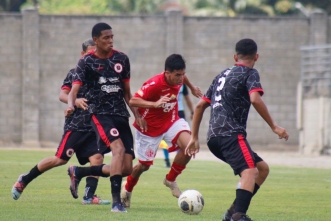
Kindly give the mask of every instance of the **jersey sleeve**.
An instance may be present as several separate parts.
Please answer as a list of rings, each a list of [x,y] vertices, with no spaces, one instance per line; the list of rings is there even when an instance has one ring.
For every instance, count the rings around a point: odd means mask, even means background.
[[[158,94],[159,90],[154,81],[150,82],[151,81],[146,81],[139,90],[135,93],[134,97],[138,97],[143,99],[146,100],[152,100],[156,99],[153,97]]]
[[[83,85],[83,82],[85,82],[85,77],[86,79],[85,73],[86,75],[85,68],[85,62],[84,58],[81,58],[78,63],[74,72],[72,76],[72,84],[78,84]]]
[[[72,87],[72,76],[74,72],[74,69],[71,69],[64,80],[63,81],[61,88],[61,90],[66,90],[70,91]]]
[[[246,80],[246,87],[249,93],[250,94],[254,92],[259,92],[261,96],[265,93],[264,92],[262,86],[260,82],[260,78],[259,74],[257,70],[253,69],[254,70],[250,72]]]
[[[122,73],[122,81],[125,82],[131,81],[130,80],[130,62],[128,57],[126,56],[125,60],[124,61],[124,69]]]
[[[210,104],[211,102],[212,97],[214,90],[215,85],[217,78],[218,77],[214,78],[213,82],[212,83],[209,87],[209,88],[202,98],[204,100]]]
[[[186,85],[184,83],[183,86],[183,95],[186,96],[188,95],[188,90]]]

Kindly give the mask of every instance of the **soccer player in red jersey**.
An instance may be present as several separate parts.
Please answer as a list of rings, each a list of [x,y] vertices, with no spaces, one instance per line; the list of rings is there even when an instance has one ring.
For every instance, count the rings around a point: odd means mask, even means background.
[[[186,165],[192,157],[185,154],[184,150],[190,139],[190,129],[188,123],[183,119],[178,116],[178,102],[177,97],[183,82],[191,89],[192,94],[198,97],[202,95],[200,89],[191,84],[185,75],[185,71],[186,67],[185,62],[182,56],[178,54],[172,54],[166,59],[164,71],[146,81],[130,100],[130,105],[137,107],[140,115],[146,121],[147,129],[134,122],[134,126],[136,129],[135,140],[136,150],[138,158],[138,163],[134,166],[131,175],[127,176],[127,181],[123,183],[121,195],[122,204],[126,207],[130,207],[130,202],[133,189],[137,183],[142,173],[148,170],[152,164],[161,141],[164,140],[169,147],[167,151],[171,152],[179,150],[173,161],[170,171],[165,177],[164,184],[171,189],[172,195],[178,198],[181,192],[177,185],[176,180],[177,176],[185,169]]]
[[[283,139],[288,140],[289,136],[285,129],[276,125],[270,115],[266,106],[261,97],[264,93],[261,85],[258,71],[253,68],[255,63],[259,57],[257,53],[257,44],[251,39],[243,39],[237,42],[235,49],[237,53],[234,55],[235,65],[225,70],[220,74],[216,76],[206,93],[199,102],[195,109],[192,124],[192,137],[185,151],[189,156],[196,154],[199,150],[199,144],[198,133],[203,114],[207,107],[211,106],[211,113],[207,138],[207,144],[211,152],[218,158],[231,166],[235,175],[240,175],[240,179],[236,191],[236,199],[223,216],[223,221],[252,221],[246,214],[252,198],[266,179],[269,173],[269,168],[267,163],[252,150],[246,138],[246,125],[249,111],[251,104],[270,127],[273,132],[278,135],[279,139]]]

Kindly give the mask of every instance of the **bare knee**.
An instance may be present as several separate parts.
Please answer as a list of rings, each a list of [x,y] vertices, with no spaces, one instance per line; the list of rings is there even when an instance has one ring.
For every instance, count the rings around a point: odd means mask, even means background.
[[[90,157],[89,156],[90,165],[92,166],[97,165],[101,165],[103,163],[103,159],[104,159],[102,155],[100,154],[96,154],[94,155]]]
[[[259,172],[259,177],[261,177],[266,178],[268,175],[270,171],[269,167],[267,163],[263,161],[262,161],[258,163],[257,164],[257,168]]]
[[[53,161],[54,166],[61,166],[67,164],[68,161],[55,157],[54,156]]]

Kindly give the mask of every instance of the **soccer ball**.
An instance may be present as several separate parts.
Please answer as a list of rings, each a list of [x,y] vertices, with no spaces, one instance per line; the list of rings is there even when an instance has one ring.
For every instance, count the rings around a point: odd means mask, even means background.
[[[204,200],[202,195],[199,191],[191,189],[183,192],[182,193],[179,197],[178,200],[178,205],[179,207],[183,213],[191,215],[195,215],[199,214],[202,210],[204,206]]]

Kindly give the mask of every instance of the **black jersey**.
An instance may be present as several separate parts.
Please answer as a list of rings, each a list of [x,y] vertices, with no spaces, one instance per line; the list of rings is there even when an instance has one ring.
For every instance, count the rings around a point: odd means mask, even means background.
[[[124,90],[123,82],[130,81],[130,65],[129,58],[124,53],[114,50],[112,53],[107,59],[101,59],[91,51],[79,60],[73,79],[73,84],[80,83],[78,84],[87,85],[86,99],[88,100],[89,109],[90,113],[97,114],[106,114],[123,116],[128,117],[130,116],[124,100]]]
[[[211,108],[211,112],[207,139],[208,141],[211,137],[224,136],[230,136],[235,133],[240,133],[246,135],[246,126],[249,110],[251,104],[249,94],[256,91],[263,95],[263,90],[261,85],[258,71],[252,68],[237,65],[225,70],[215,78],[203,98],[206,101],[210,103]]]
[[[88,132],[93,131],[93,129],[91,123],[91,116],[89,112],[84,110],[80,108],[75,107],[75,109],[74,113],[67,117],[66,116],[64,127],[64,131],[75,131]],[[74,72],[75,74],[75,69],[71,69],[64,80],[61,89],[64,90],[64,89],[70,91],[72,87],[72,81]],[[81,87],[77,95],[77,98],[83,98],[85,94],[86,90],[86,86],[82,86],[84,87]]]

